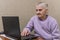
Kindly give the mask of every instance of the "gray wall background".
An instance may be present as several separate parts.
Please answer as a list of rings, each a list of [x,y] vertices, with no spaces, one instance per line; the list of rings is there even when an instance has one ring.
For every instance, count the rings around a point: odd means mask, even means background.
[[[58,22],[59,26],[60,24],[60,18],[59,20],[60,14],[60,7],[59,3],[60,5],[60,0],[0,0],[0,27],[0,31],[4,31],[3,30],[2,18],[1,17],[4,16],[19,16],[19,17],[21,32],[26,25],[30,18],[34,15],[35,15],[35,7],[36,3],[41,2],[39,1],[45,2],[49,4],[49,15],[53,16]]]

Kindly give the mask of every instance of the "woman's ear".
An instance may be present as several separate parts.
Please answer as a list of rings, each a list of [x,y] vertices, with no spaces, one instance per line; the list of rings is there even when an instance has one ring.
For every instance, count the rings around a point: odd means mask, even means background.
[[[46,9],[46,13],[48,13],[48,9]]]

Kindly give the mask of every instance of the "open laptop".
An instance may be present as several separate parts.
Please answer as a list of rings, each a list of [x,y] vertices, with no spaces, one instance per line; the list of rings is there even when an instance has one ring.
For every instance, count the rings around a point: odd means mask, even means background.
[[[23,36],[19,35],[21,34],[20,31],[19,18],[18,16],[2,16],[2,20],[3,24],[4,34],[8,37],[19,40],[21,40],[22,37],[23,40],[28,39],[26,40],[30,39],[29,40],[33,38],[34,38],[38,37],[33,35]]]
[[[4,34],[9,37],[13,38],[17,38],[21,39],[20,31],[19,18],[18,16],[2,16],[2,20],[3,24]]]

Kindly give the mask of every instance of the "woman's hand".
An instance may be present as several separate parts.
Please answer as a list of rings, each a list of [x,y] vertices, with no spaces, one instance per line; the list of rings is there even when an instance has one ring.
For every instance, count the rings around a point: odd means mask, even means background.
[[[21,36],[25,36],[30,34],[30,32],[26,29],[24,29],[21,34]]]

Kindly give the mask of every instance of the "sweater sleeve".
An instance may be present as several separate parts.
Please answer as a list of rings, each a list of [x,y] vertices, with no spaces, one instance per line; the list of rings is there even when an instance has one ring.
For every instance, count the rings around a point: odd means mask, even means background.
[[[34,22],[33,24],[33,20],[35,19],[31,18],[25,28],[26,29],[30,32],[33,30]]]
[[[53,34],[51,34],[53,38],[53,40],[60,40],[60,35],[59,26],[57,22],[58,21],[54,21],[51,26],[51,33]]]

